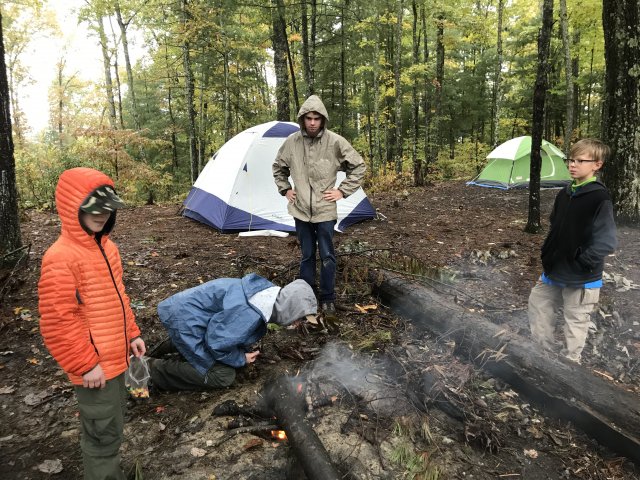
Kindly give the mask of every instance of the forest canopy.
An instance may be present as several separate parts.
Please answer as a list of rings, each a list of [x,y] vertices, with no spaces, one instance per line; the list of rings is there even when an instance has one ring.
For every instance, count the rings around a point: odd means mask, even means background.
[[[22,109],[20,91],[32,80],[24,59],[31,40],[37,36],[62,36],[51,1],[28,0],[3,4],[2,15],[13,124],[17,180],[21,206],[51,206],[56,178],[65,168],[88,164],[115,177],[124,198],[132,202],[182,199],[210,156],[229,138],[252,125],[276,119],[294,121],[298,107],[310,93],[320,95],[329,110],[330,127],[350,140],[367,161],[369,189],[398,179],[418,186],[437,179],[471,178],[484,166],[486,154],[496,145],[512,137],[531,134],[532,102],[537,64],[537,42],[542,13],[538,3],[521,0],[416,0],[388,1],[279,0],[248,2],[189,0],[87,0],[75,11],[77,21],[89,26],[90,39],[104,65],[104,76],[94,82],[82,81],[66,66],[73,51],[60,50],[53,84],[49,85],[48,126],[43,132],[30,131]],[[575,138],[601,135],[605,67],[601,1],[569,1],[564,36],[560,8],[554,11],[543,137],[561,147]],[[145,54],[138,62],[131,62],[130,45],[133,34],[142,41]]]

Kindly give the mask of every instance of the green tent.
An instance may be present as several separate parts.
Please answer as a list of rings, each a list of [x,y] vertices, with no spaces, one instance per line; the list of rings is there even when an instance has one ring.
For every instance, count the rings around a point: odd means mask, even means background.
[[[490,161],[478,176],[467,184],[501,189],[520,188],[527,188],[529,184],[530,166],[531,136],[522,136],[507,141],[497,147],[485,157]],[[541,151],[542,162],[541,167],[541,179],[540,184],[541,188],[551,188],[564,186],[572,181],[564,161],[565,156],[561,150],[546,140],[542,140]]]

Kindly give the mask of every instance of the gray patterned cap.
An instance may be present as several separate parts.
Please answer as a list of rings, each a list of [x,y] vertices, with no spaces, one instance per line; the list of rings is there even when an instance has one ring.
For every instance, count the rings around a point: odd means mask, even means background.
[[[108,185],[97,188],[84,202],[79,208],[83,211],[90,214],[100,214],[112,212],[125,205],[112,187]]]

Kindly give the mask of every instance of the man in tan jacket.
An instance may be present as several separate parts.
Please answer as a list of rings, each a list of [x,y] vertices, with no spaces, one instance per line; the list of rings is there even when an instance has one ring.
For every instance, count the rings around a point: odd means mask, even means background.
[[[350,195],[359,188],[366,169],[364,161],[347,140],[326,128],[329,118],[325,107],[318,95],[312,95],[302,105],[297,115],[301,130],[290,135],[281,146],[273,166],[273,173],[278,192],[289,200],[288,210],[295,220],[296,230],[302,253],[299,276],[315,289],[316,263],[316,250],[319,250],[321,262],[319,299],[322,311],[331,316],[335,316],[335,286],[336,260],[333,243],[333,233],[337,218],[337,201]],[[346,171],[346,178],[336,187],[337,171]]]

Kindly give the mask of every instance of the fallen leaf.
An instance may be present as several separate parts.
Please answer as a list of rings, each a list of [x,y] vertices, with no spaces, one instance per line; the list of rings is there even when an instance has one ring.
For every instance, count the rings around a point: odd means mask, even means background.
[[[154,257],[159,257],[159,254],[158,253],[154,251],[155,252],[151,252],[151,256]]]
[[[0,387],[0,394],[10,394],[14,392],[15,391],[15,387],[11,386],[6,386],[8,387]]]
[[[248,450],[261,446],[264,442],[262,439],[258,438],[253,438],[245,443],[243,446],[243,450]]]
[[[57,459],[52,460],[46,460],[42,463],[38,465],[38,470],[44,473],[55,474],[62,472],[63,468],[61,460]]]
[[[34,358],[31,358],[27,359],[27,362],[34,365],[39,365],[41,363],[38,359]]]
[[[40,404],[49,394],[46,390],[36,394],[30,393],[24,397],[24,401],[27,405],[32,406],[34,406]]]
[[[355,307],[362,313],[366,313],[370,310],[377,310],[378,306],[375,304],[371,304],[362,306],[358,304],[355,304]]]
[[[200,448],[194,447],[190,450],[191,455],[194,457],[204,457],[206,454],[206,450]]]
[[[524,452],[524,455],[530,458],[534,459],[538,458],[538,452],[534,449],[524,449],[523,454]]]

